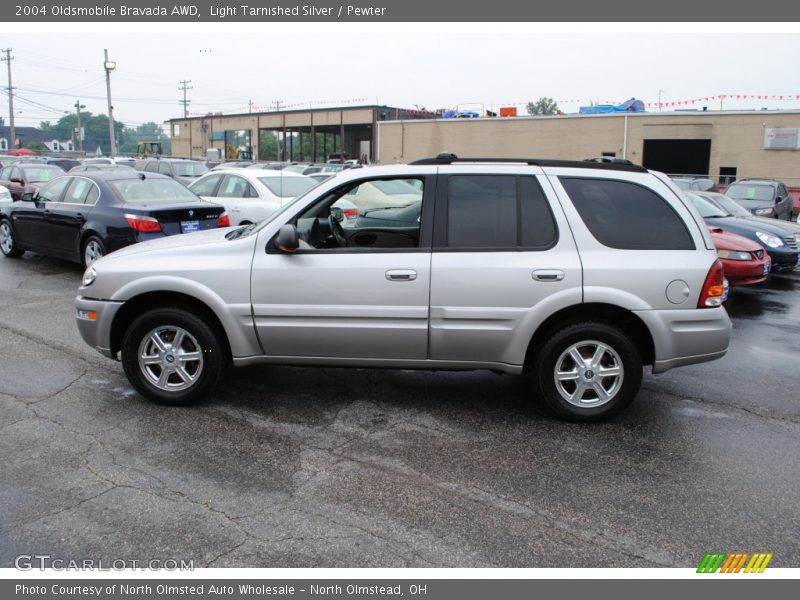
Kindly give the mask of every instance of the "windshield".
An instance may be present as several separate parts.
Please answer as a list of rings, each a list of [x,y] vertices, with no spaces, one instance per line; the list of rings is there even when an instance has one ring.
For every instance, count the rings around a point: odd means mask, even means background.
[[[725,191],[725,195],[736,200],[759,201],[763,204],[765,202],[771,203],[773,199],[774,193],[773,187],[769,185],[749,184],[733,184]]]
[[[275,177],[261,177],[257,179],[263,184],[275,195],[282,198],[290,198],[298,196],[306,192],[317,185],[317,182],[310,178],[306,177],[296,177],[292,176],[286,177],[279,176]]]
[[[150,178],[142,179],[136,178],[109,181],[109,184],[115,188],[124,202],[129,203],[163,204],[179,202],[200,202],[199,198],[182,184],[170,178]]]
[[[198,177],[209,171],[207,167],[201,163],[181,162],[176,162],[172,165],[176,176],[183,177]]]
[[[57,167],[24,167],[25,180],[32,182],[47,182],[65,173],[63,170]]]
[[[729,214],[716,206],[711,202],[694,194],[686,194],[688,196],[703,218],[714,218],[731,216]]]
[[[714,200],[724,209],[734,216],[747,217],[752,217],[752,213],[744,208],[735,201],[724,195],[714,196]]]

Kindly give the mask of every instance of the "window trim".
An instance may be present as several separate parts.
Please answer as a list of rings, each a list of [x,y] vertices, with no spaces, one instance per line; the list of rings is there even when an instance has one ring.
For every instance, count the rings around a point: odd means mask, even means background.
[[[561,232],[550,199],[545,191],[545,187],[537,174],[503,173],[449,173],[438,175],[437,188],[435,228],[432,252],[470,252],[477,253],[500,252],[544,252],[552,249],[558,244],[561,238]],[[448,245],[449,205],[449,186],[451,177],[514,177],[516,185],[517,241],[516,246],[463,247],[453,248]],[[520,178],[531,177],[539,187],[544,198],[554,226],[555,236],[550,244],[537,246],[521,246],[521,239],[521,206],[522,196]]]
[[[575,211],[586,230],[592,238],[594,240],[603,247],[615,250],[640,251],[693,251],[697,250],[697,245],[693,236],[684,219],[670,202],[661,194],[647,186],[630,180],[612,177],[602,177],[582,175],[556,175],[559,184],[564,191],[567,200]],[[609,181],[619,183],[624,183],[638,187],[650,192],[662,201],[672,212],[681,224],[691,244],[691,248],[633,248],[607,245],[597,238],[584,219],[569,193],[567,189],[562,182],[565,179],[577,179],[599,181]]]
[[[218,197],[217,194],[220,186],[225,177],[224,173],[215,172],[211,172],[206,179],[211,179],[217,176],[216,182],[211,190],[211,194],[202,194],[195,192],[192,186],[196,184],[193,182],[188,186],[190,190],[194,192],[198,197],[203,196],[210,198],[214,197]],[[196,183],[201,183],[199,179]],[[205,173],[204,175],[200,177],[206,177]],[[201,182],[203,183],[206,181]]]

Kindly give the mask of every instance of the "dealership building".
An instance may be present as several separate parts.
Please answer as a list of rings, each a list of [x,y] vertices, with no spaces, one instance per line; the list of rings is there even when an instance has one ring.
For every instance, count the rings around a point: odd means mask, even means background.
[[[723,181],[746,177],[766,177],[780,179],[792,187],[800,187],[800,111],[689,111],[531,117],[501,117],[441,119],[430,113],[377,106],[227,115],[212,115],[170,120],[174,156],[205,157],[207,148],[235,149],[251,147],[253,159],[321,161],[343,150],[350,159],[364,157],[378,164],[404,163],[449,151],[463,157],[580,159],[603,156],[625,158],[646,167],[674,174],[710,175]],[[277,141],[278,155],[263,156],[259,149],[275,149],[275,142],[263,143],[271,137]]]

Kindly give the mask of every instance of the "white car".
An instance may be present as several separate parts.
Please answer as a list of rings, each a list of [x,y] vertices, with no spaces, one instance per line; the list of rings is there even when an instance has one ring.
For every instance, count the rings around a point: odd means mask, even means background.
[[[260,222],[285,204],[317,185],[317,181],[301,174],[265,169],[224,169],[207,173],[189,185],[189,189],[205,200],[224,206],[233,226]]]
[[[0,209],[7,206],[10,206],[13,201],[10,191],[4,186],[0,186]]]

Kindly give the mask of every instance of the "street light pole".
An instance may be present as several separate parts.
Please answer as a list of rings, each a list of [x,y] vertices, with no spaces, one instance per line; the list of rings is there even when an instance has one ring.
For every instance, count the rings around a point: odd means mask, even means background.
[[[78,99],[75,104],[77,116],[77,132],[78,150],[83,152],[82,139],[83,141],[81,122],[81,116],[80,112],[82,108],[85,108],[85,105],[80,104]]]
[[[110,143],[110,154],[112,158],[117,154],[114,126],[113,107],[111,100],[110,73],[116,69],[116,61],[109,61],[107,48],[104,51],[104,67],[106,74],[107,95],[108,105],[109,139]]]

